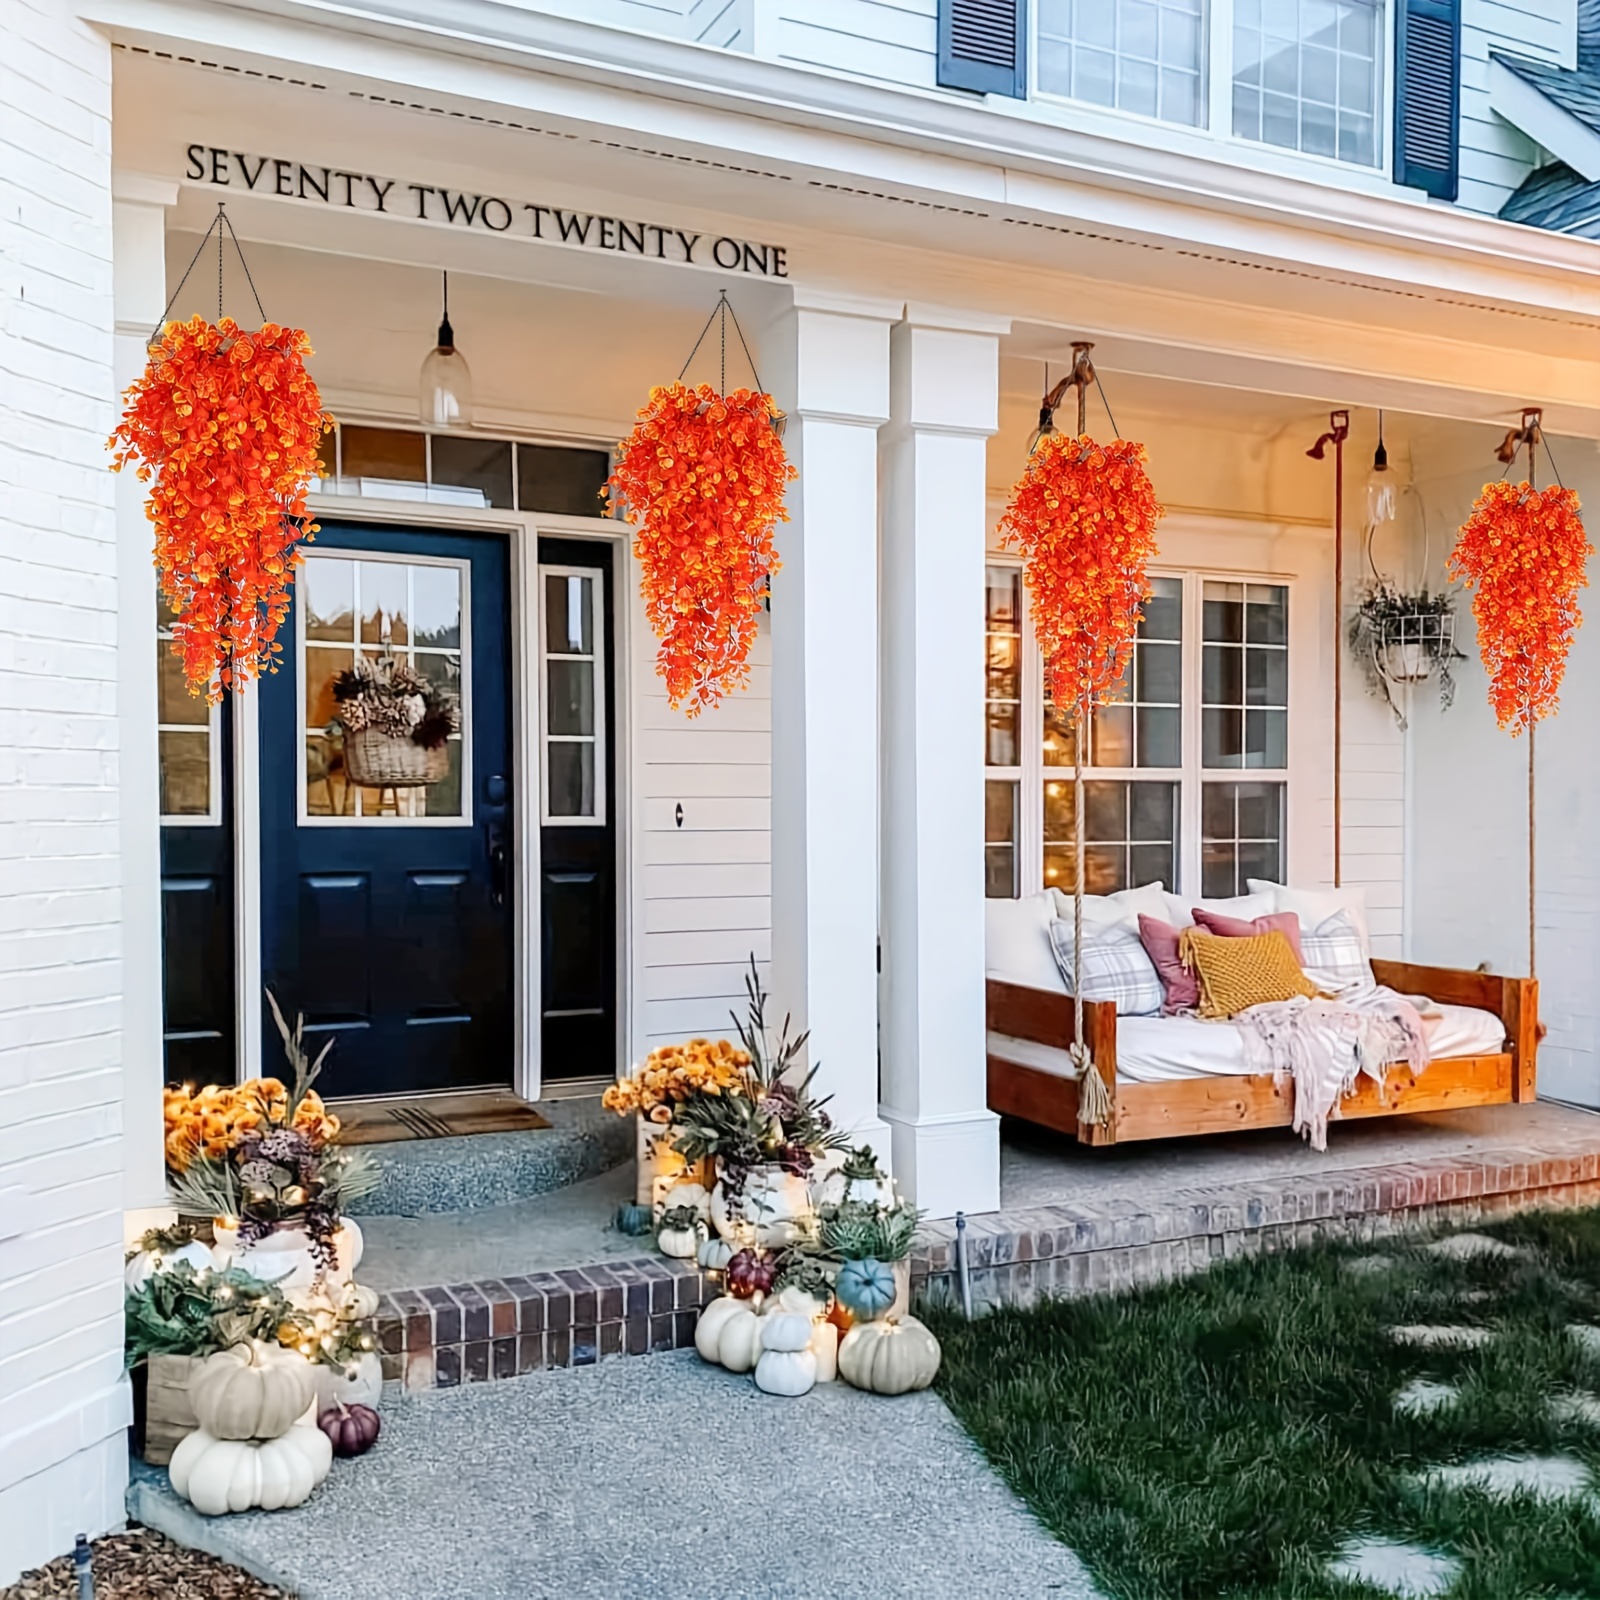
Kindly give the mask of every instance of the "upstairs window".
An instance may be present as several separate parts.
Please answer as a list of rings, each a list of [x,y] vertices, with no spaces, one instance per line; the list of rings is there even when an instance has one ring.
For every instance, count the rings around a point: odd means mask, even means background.
[[[1177,124],[1200,126],[1205,122],[1205,0],[1039,0],[1037,31],[1038,86],[1041,92]]]
[[[1380,66],[1384,14],[1382,0],[1234,0],[1233,132],[1238,137],[1356,164],[1376,167],[1380,158],[1378,122],[1382,90]]]

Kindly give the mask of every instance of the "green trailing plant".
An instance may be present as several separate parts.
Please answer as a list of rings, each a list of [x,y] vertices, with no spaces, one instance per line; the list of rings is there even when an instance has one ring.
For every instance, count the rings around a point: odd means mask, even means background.
[[[276,1340],[279,1325],[297,1318],[280,1291],[242,1270],[196,1272],[189,1263],[180,1263],[150,1277],[141,1288],[125,1292],[125,1357],[128,1367],[153,1354],[204,1356],[251,1339]]]
[[[875,1181],[884,1179],[886,1175],[881,1168],[870,1146],[862,1145],[851,1150],[842,1163],[840,1169],[842,1176],[848,1181]]]
[[[125,1252],[125,1261],[130,1261],[141,1253],[171,1255],[197,1239],[196,1229],[190,1224],[180,1220],[168,1226],[149,1228],[135,1241],[131,1249]]]
[[[825,1212],[821,1218],[818,1241],[821,1255],[835,1262],[870,1260],[890,1263],[906,1259],[912,1249],[921,1215],[915,1208],[903,1202],[887,1207],[868,1203],[847,1201]]]
[[[703,1220],[699,1211],[694,1206],[675,1206],[665,1210],[656,1228],[657,1232],[668,1230],[672,1231],[693,1230],[700,1226]]]
[[[816,1257],[803,1249],[791,1248],[780,1253],[773,1289],[777,1292],[793,1287],[825,1303],[832,1297],[832,1285],[826,1268]]]

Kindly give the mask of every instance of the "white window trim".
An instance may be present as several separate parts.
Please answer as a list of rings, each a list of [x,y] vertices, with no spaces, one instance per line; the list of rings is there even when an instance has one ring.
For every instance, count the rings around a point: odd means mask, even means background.
[[[606,723],[605,632],[606,608],[604,568],[564,564],[541,563],[538,568],[538,710],[541,826],[605,827],[607,819],[606,763],[609,732]],[[551,659],[592,659],[594,671],[594,813],[588,816],[555,815],[549,809],[549,746],[553,743],[589,743],[589,736],[552,734],[548,727],[548,665]],[[591,581],[591,635],[594,646],[592,658],[560,653],[553,655],[549,648],[544,579],[550,577],[588,577]]]
[[[1296,578],[1284,574],[1205,567],[1155,565],[1149,575],[1181,579],[1184,585],[1182,679],[1182,763],[1175,767],[1085,767],[1085,781],[1167,781],[1179,783],[1178,870],[1173,892],[1184,898],[1200,899],[1202,867],[1202,785],[1207,782],[1282,783],[1285,787],[1284,832],[1280,870],[1286,877],[1296,856],[1296,794],[1309,786],[1296,770],[1297,726],[1306,700],[1298,683],[1294,633],[1299,587]],[[1206,768],[1201,765],[1203,643],[1203,590],[1207,581],[1268,585],[1287,589],[1289,681],[1288,713],[1290,764],[1282,768]],[[1043,761],[1043,665],[1032,620],[1031,603],[1024,588],[1019,764],[1013,767],[984,766],[985,780],[1018,782],[1017,890],[1022,897],[1044,888],[1043,786],[1046,781],[1071,780],[1072,767],[1046,768]],[[1019,568],[1024,564],[1015,555],[988,553],[986,567]]]
[[[310,730],[306,721],[306,652],[308,644],[339,648],[337,641],[309,641],[306,634],[306,606],[295,605],[295,643],[298,678],[296,714],[297,825],[314,828],[461,828],[474,826],[473,741],[471,733],[472,688],[471,577],[469,559],[327,547],[307,552],[306,559],[348,559],[377,564],[449,567],[458,571],[461,588],[460,700],[461,718],[461,814],[449,817],[380,815],[319,816],[308,811],[306,743]],[[350,647],[354,653],[361,648],[352,641]]]

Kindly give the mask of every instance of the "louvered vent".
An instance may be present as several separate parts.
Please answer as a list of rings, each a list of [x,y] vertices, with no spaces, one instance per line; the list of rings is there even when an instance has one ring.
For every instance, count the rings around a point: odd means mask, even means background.
[[[1460,27],[1458,0],[1405,0],[1396,33],[1396,80],[1395,181],[1420,188],[1437,197],[1454,201],[1457,195]]]
[[[1025,98],[1027,93],[1026,54],[1026,0],[940,0],[938,16],[938,83],[944,87]]]

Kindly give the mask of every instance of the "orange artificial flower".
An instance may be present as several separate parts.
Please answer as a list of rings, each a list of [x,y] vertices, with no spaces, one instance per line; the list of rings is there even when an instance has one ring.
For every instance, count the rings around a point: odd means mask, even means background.
[[[1529,482],[1487,484],[1461,530],[1448,564],[1449,574],[1471,586],[1481,655],[1490,679],[1489,700],[1500,726],[1515,735],[1555,711],[1573,633],[1581,621],[1576,593],[1587,584],[1586,559],[1594,553],[1583,526],[1577,493],[1559,486],[1536,491]]]
[[[182,658],[190,692],[217,701],[225,690],[275,667],[276,633],[287,612],[293,571],[317,526],[306,519],[306,490],[319,474],[318,441],[333,424],[303,363],[312,350],[304,332],[267,323],[252,335],[226,317],[213,324],[198,315],[187,323],[168,322],[151,348],[146,372],[126,391],[126,411],[111,440],[115,471],[132,461],[149,489],[147,513],[156,530],[155,557],[161,589],[173,612],[173,651]]]
[[[749,682],[748,659],[771,574],[781,567],[772,541],[775,524],[788,519],[783,500],[786,484],[796,477],[775,426],[778,414],[770,395],[743,389],[721,396],[708,384],[692,388],[680,382],[654,389],[634,431],[620,444],[615,470],[604,492],[623,501],[638,533],[632,550],[642,569],[642,592],[650,625],[660,642],[656,664],[674,709],[685,704],[689,716],[717,703],[724,693]]]
[[[1000,524],[1003,547],[1021,549],[1034,620],[1053,703],[1064,712],[1077,713],[1085,701],[1100,702],[1120,681],[1129,662],[1149,585],[1146,568],[1156,550],[1155,529],[1162,512],[1146,469],[1144,446],[1119,439],[1102,447],[1087,436],[1049,435],[1034,449]]]

